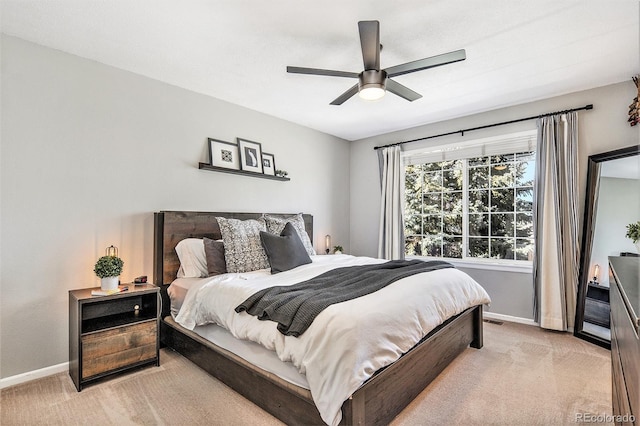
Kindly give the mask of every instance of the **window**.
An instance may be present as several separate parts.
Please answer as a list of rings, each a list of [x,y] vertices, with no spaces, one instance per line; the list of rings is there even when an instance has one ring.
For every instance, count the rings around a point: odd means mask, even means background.
[[[405,253],[409,255],[469,259],[483,258],[516,261],[532,260],[534,244],[533,229],[533,189],[535,170],[534,136],[527,132],[526,136],[508,137],[495,147],[487,143],[473,144],[450,152],[439,150],[430,153],[408,154],[405,159]]]

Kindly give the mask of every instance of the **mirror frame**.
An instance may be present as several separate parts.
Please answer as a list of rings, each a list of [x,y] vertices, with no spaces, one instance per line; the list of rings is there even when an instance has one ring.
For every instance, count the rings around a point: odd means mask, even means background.
[[[600,171],[600,163],[632,156],[640,155],[640,144],[594,155],[588,156],[588,166],[586,192],[584,210],[582,239],[581,244],[580,265],[574,331],[575,336],[608,349],[611,347],[611,342],[598,336],[593,335],[583,330],[584,314],[589,269],[591,260],[593,235],[595,230],[593,226],[594,222],[593,214],[597,197],[596,191],[599,185]]]

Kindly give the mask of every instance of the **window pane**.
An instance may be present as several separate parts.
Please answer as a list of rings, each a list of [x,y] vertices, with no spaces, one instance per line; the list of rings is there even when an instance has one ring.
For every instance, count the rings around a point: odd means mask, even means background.
[[[430,215],[428,216],[424,216],[424,220],[423,224],[424,234],[428,234],[435,235],[442,233],[442,217],[438,215]]]
[[[469,191],[469,212],[474,213],[489,212],[489,190],[479,190],[477,191]]]
[[[424,173],[424,192],[437,192],[442,191],[442,171],[437,171],[435,172]]]
[[[443,242],[443,256],[451,258],[462,258],[462,237],[444,237]]]
[[[462,235],[462,215],[444,215],[444,234],[451,235]]]
[[[506,237],[513,237],[514,233],[514,213],[502,214],[492,214],[490,219],[491,223],[491,236]]]
[[[417,215],[422,213],[422,205],[420,202],[420,198],[414,197],[406,197],[405,212],[405,216]]]
[[[405,239],[405,255],[413,255],[418,256],[422,255],[422,236],[407,236]]]
[[[491,258],[504,259],[514,259],[514,254],[513,239],[491,238]]]
[[[406,215],[404,222],[404,231],[406,236],[416,234],[421,234],[422,224],[421,216],[411,215]]]
[[[423,206],[423,212],[426,214],[440,214],[442,210],[441,206],[442,204],[442,193],[426,193],[428,194],[423,194],[422,198]]]
[[[533,223],[532,214],[518,213],[516,216],[516,236],[519,237],[534,238],[533,231]]]
[[[442,255],[441,245],[442,243],[442,237],[438,236],[437,237],[431,236],[425,236],[422,241],[422,255],[426,256],[430,256],[441,257]]]
[[[489,258],[489,238],[477,238],[469,237],[469,256],[479,258]]]
[[[489,158],[490,157],[487,156],[483,157],[476,157],[468,159],[468,162],[469,166],[473,166],[488,165],[489,163]]]
[[[443,195],[443,206],[442,210],[446,213],[462,213],[462,192],[445,192]]]
[[[534,239],[516,239],[516,260],[527,260],[532,261],[534,253]]]
[[[443,188],[450,190],[462,190],[462,170],[458,169],[453,170],[447,170],[443,171]]]
[[[437,163],[431,163],[425,164],[423,165],[423,169],[425,172],[436,171],[440,171],[442,167],[440,162],[435,162]]]
[[[515,207],[516,211],[532,211],[533,207],[533,188],[520,188],[516,190],[516,200]]]
[[[411,173],[405,172],[405,190],[413,192],[420,191],[422,187],[422,181],[420,180],[419,175]]]
[[[494,212],[512,212],[514,209],[513,203],[514,201],[514,190],[510,188],[508,189],[491,190],[491,210]]]
[[[515,157],[515,154],[505,154],[503,155],[497,155],[491,156],[491,164],[496,164],[510,162],[514,161]]]
[[[498,165],[492,167],[491,172],[491,188],[504,188],[513,187],[514,183],[514,179],[513,172],[511,166],[505,165]]]
[[[533,186],[534,181],[535,177],[535,161],[529,161],[527,162],[516,163],[515,169],[516,181],[516,185],[521,186]]]
[[[474,168],[469,168],[468,179],[469,189],[475,189],[488,188],[489,182],[489,167],[478,167]]]
[[[489,236],[489,214],[469,214],[469,236]]]
[[[405,174],[417,174],[421,172],[422,170],[422,165],[407,165],[405,168]]]

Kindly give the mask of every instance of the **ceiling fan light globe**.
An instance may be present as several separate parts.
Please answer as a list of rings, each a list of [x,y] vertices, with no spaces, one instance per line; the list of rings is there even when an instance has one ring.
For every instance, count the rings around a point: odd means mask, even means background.
[[[370,84],[365,87],[360,88],[359,95],[360,98],[365,100],[372,101],[378,100],[382,98],[385,94],[385,89],[379,85]]]

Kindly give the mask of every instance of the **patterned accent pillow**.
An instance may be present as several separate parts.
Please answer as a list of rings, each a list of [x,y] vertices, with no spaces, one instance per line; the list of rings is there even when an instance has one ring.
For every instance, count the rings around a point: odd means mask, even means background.
[[[224,245],[224,250],[227,272],[234,273],[248,272],[261,269],[266,269],[270,267],[266,253],[262,246],[260,238],[260,231],[266,231],[266,225],[263,219],[241,221],[241,220],[216,217],[219,225]]]
[[[263,214],[263,217],[266,223],[267,232],[278,235],[280,235],[287,223],[290,222],[297,232],[306,250],[308,255],[314,255],[316,254],[308,234],[307,234],[302,213],[286,217],[280,216],[274,216],[267,214]]]

